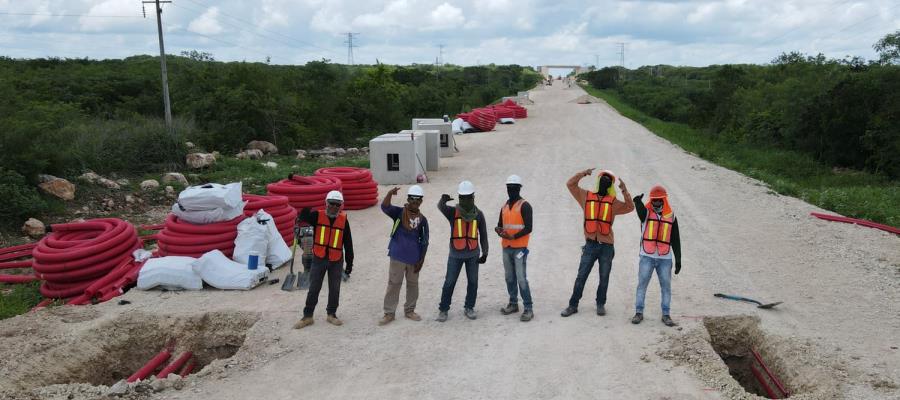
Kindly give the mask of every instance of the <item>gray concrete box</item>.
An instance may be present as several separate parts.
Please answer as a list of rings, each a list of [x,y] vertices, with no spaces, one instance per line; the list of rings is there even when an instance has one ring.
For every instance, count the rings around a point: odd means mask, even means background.
[[[420,133],[425,136],[425,152],[423,157],[420,153],[420,157],[425,164],[426,171],[439,171],[440,147],[440,130],[405,130],[400,132],[400,134],[407,134],[411,132]]]
[[[455,139],[452,133],[452,125],[448,122],[443,122],[442,120],[439,122],[419,122],[416,129],[421,130],[438,130],[439,132],[438,140],[440,149],[440,157],[454,157]]]
[[[412,121],[411,125],[411,129],[414,130],[421,129],[417,126],[422,123],[432,124],[439,123],[444,123],[444,122],[443,118],[413,118]]]
[[[393,133],[379,136],[370,140],[369,147],[370,169],[375,180],[380,184],[415,184],[419,175],[424,175],[424,160],[420,160],[421,156],[417,155],[417,149],[423,156],[425,152],[425,137],[421,133],[407,134],[397,134]]]

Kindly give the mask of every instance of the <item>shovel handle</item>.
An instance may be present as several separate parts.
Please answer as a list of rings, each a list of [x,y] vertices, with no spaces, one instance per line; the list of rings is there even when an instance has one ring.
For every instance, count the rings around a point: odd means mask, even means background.
[[[751,299],[743,297],[731,295],[728,295],[720,293],[715,293],[714,296],[717,297],[723,298],[740,301],[750,302],[758,305],[762,305],[762,303],[758,301]]]

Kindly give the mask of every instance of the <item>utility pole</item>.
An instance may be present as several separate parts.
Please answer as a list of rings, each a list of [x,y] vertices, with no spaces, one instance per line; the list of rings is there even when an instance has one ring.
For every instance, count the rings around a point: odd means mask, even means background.
[[[595,70],[598,70],[599,68],[599,54],[595,54],[595,62],[594,67],[595,65]]]
[[[166,124],[170,134],[174,134],[174,130],[172,118],[169,92],[167,74],[166,58],[165,54],[164,43],[161,19],[162,10],[160,4],[163,3],[171,3],[171,0],[144,0],[141,5],[150,3],[154,4],[156,10],[160,55],[162,82],[165,116]]]
[[[345,42],[348,46],[348,65],[354,65],[353,48],[359,46],[353,45],[353,40],[355,35],[359,35],[359,33],[346,32],[347,38]]]
[[[439,66],[443,65],[444,61],[443,60],[443,50],[445,46],[444,44],[440,44],[438,45],[439,49],[439,55],[438,60]]]

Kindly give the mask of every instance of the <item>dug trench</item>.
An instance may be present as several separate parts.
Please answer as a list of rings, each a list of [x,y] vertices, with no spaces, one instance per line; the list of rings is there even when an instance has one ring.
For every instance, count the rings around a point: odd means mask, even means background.
[[[46,332],[48,327],[35,328],[16,331],[8,328],[0,333],[0,352],[6,361],[0,369],[0,387],[12,392],[25,393],[53,385],[73,385],[111,386],[135,373],[170,343],[172,357],[159,370],[185,351],[193,352],[194,373],[198,373],[213,361],[230,359],[244,344],[247,332],[259,318],[258,314],[243,312],[211,312],[173,316],[135,312],[120,315],[98,323],[91,323],[91,315],[79,317],[80,311],[65,310],[55,322],[50,336],[35,336],[39,332]]]
[[[825,399],[840,398],[840,368],[835,365],[836,361],[817,351],[812,343],[782,338],[766,333],[760,325],[760,320],[754,316],[740,315],[736,316],[705,317],[701,326],[682,335],[669,336],[669,347],[659,353],[664,358],[672,360],[677,364],[690,366],[698,376],[708,384],[710,390],[721,392],[726,398],[739,399]]]

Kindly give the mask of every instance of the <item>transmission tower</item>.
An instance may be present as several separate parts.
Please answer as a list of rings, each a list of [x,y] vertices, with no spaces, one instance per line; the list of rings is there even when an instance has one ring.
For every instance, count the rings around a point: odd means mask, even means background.
[[[617,45],[619,49],[617,53],[619,56],[620,62],[620,66],[624,68],[625,66],[625,48],[627,44],[628,43],[622,42],[618,42]]]
[[[359,47],[355,45],[353,41],[355,36],[360,34],[358,33],[346,32],[347,38],[345,42],[348,46],[348,65],[354,65],[353,47]]]

